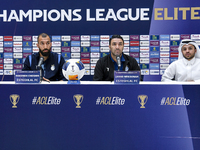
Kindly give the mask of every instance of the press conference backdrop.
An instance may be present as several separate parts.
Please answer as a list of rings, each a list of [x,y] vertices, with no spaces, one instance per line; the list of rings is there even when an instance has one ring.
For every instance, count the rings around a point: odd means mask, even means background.
[[[151,80],[160,80],[160,78],[169,64],[176,60],[178,56],[178,46],[181,39],[190,38],[200,44],[200,33],[199,29],[200,11],[200,1],[194,0],[187,0],[183,1],[179,0],[150,0],[132,1],[128,0],[118,1],[105,0],[97,1],[88,0],[84,1],[78,0],[69,1],[53,0],[36,0],[28,2],[24,0],[16,1],[8,0],[2,2],[0,6],[0,74],[1,80],[13,80],[14,71],[22,69],[24,60],[29,54],[38,52],[37,44],[37,35],[43,32],[48,33],[52,39],[52,51],[62,54],[65,59],[78,58],[85,64],[86,70],[83,80],[91,80],[94,73],[95,64],[99,58],[103,57],[109,53],[108,42],[110,36],[114,34],[118,34],[122,35],[125,41],[124,53],[136,58],[141,68],[141,74],[144,75],[144,81]]]

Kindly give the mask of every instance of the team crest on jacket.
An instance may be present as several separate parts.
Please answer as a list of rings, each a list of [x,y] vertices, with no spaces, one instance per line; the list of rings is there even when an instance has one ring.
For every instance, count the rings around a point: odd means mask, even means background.
[[[54,71],[55,69],[55,65],[53,65],[55,64],[51,65],[51,70]]]
[[[125,68],[125,71],[128,71],[129,69],[129,67],[127,65]]]

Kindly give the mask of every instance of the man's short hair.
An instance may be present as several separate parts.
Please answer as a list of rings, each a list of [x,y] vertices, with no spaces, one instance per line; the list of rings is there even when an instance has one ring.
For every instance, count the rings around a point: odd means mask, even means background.
[[[122,39],[124,45],[124,39],[119,35],[113,35],[109,40],[109,45],[111,45],[111,40],[115,38],[119,38]]]
[[[39,34],[37,38],[37,42],[39,42],[39,37],[41,36],[44,37],[42,38],[49,37],[51,43],[51,39],[49,35],[45,33],[40,33],[42,34]]]

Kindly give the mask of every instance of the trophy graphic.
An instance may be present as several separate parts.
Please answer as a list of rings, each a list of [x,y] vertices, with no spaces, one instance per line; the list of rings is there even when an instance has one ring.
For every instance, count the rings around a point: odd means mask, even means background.
[[[81,108],[80,104],[82,103],[83,99],[83,95],[77,94],[73,96],[74,101],[77,105],[76,108]]]
[[[138,100],[141,105],[140,109],[141,108],[145,108],[145,106],[144,106],[146,103],[148,99],[148,96],[146,95],[138,95]]]
[[[10,100],[13,105],[12,108],[17,108],[16,104],[19,102],[20,96],[16,94],[12,94],[11,96],[10,94]]]

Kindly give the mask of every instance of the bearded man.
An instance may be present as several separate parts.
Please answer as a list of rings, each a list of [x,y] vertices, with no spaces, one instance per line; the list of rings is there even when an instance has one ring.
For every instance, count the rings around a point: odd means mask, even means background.
[[[31,55],[28,55],[26,59],[25,60],[24,65],[22,70],[24,71],[27,70],[38,70],[38,64],[41,58],[43,59],[43,63],[41,64],[43,80],[50,81],[56,81],[65,79],[62,73],[62,67],[65,62],[64,58],[59,54],[52,52],[51,51],[51,47],[52,45],[51,40],[49,35],[45,33],[41,33],[38,37],[38,41],[37,46],[39,48],[39,52]]]

